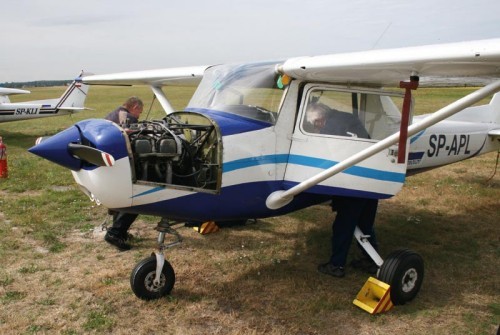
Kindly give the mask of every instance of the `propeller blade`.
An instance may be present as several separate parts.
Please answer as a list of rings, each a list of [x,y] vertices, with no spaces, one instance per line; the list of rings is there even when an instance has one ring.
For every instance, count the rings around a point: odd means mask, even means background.
[[[115,165],[115,160],[112,155],[97,149],[85,145],[70,143],[68,147],[69,152],[74,156],[82,160],[97,166],[107,166],[109,167]]]
[[[45,136],[41,137],[38,137],[35,142],[35,145],[39,145],[41,143],[45,140],[49,139],[51,137],[49,136]]]

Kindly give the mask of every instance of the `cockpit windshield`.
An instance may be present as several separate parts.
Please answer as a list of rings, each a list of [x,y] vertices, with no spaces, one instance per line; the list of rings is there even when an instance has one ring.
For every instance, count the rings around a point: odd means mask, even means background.
[[[238,65],[224,65],[214,66],[206,70],[203,79],[188,105],[186,109],[207,109],[225,112],[239,115],[244,117],[274,124],[277,118],[280,106],[286,86],[282,77],[276,70],[277,63],[257,63]]]

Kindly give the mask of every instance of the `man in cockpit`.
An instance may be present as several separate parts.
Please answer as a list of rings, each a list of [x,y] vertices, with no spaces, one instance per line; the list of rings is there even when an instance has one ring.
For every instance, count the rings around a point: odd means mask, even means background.
[[[310,129],[312,125],[313,132],[330,135],[363,138],[371,138],[363,125],[357,117],[352,114],[332,109],[321,103],[313,103],[308,106],[306,115],[306,119]]]

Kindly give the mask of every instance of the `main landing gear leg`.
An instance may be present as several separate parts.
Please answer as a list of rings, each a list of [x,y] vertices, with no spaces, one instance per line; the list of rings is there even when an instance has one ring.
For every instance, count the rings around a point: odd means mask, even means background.
[[[354,235],[359,243],[377,265],[379,269],[377,272],[377,278],[391,286],[391,299],[394,305],[402,305],[411,300],[416,296],[420,289],[424,275],[424,265],[422,257],[415,252],[407,249],[397,250],[391,253],[384,261],[373,247],[368,240],[369,236],[363,234],[357,226]]]
[[[175,274],[173,269],[169,262],[165,259],[164,252],[165,250],[181,243],[183,239],[178,232],[172,228],[168,220],[163,217],[156,228],[159,233],[158,238],[158,247],[152,255],[138,263],[132,272],[130,280],[132,290],[137,297],[144,300],[151,300],[160,298],[170,293],[175,283]],[[165,237],[168,233],[172,235],[177,239],[174,241],[165,245]]]

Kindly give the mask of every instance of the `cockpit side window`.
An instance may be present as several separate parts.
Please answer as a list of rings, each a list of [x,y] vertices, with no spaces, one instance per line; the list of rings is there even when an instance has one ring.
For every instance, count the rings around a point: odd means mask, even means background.
[[[301,125],[302,131],[306,133],[340,136],[355,138],[380,140],[398,131],[400,122],[400,114],[399,109],[395,102],[396,101],[402,105],[402,98],[374,93],[359,91],[342,91],[330,89],[318,88],[307,91],[307,102]]]

